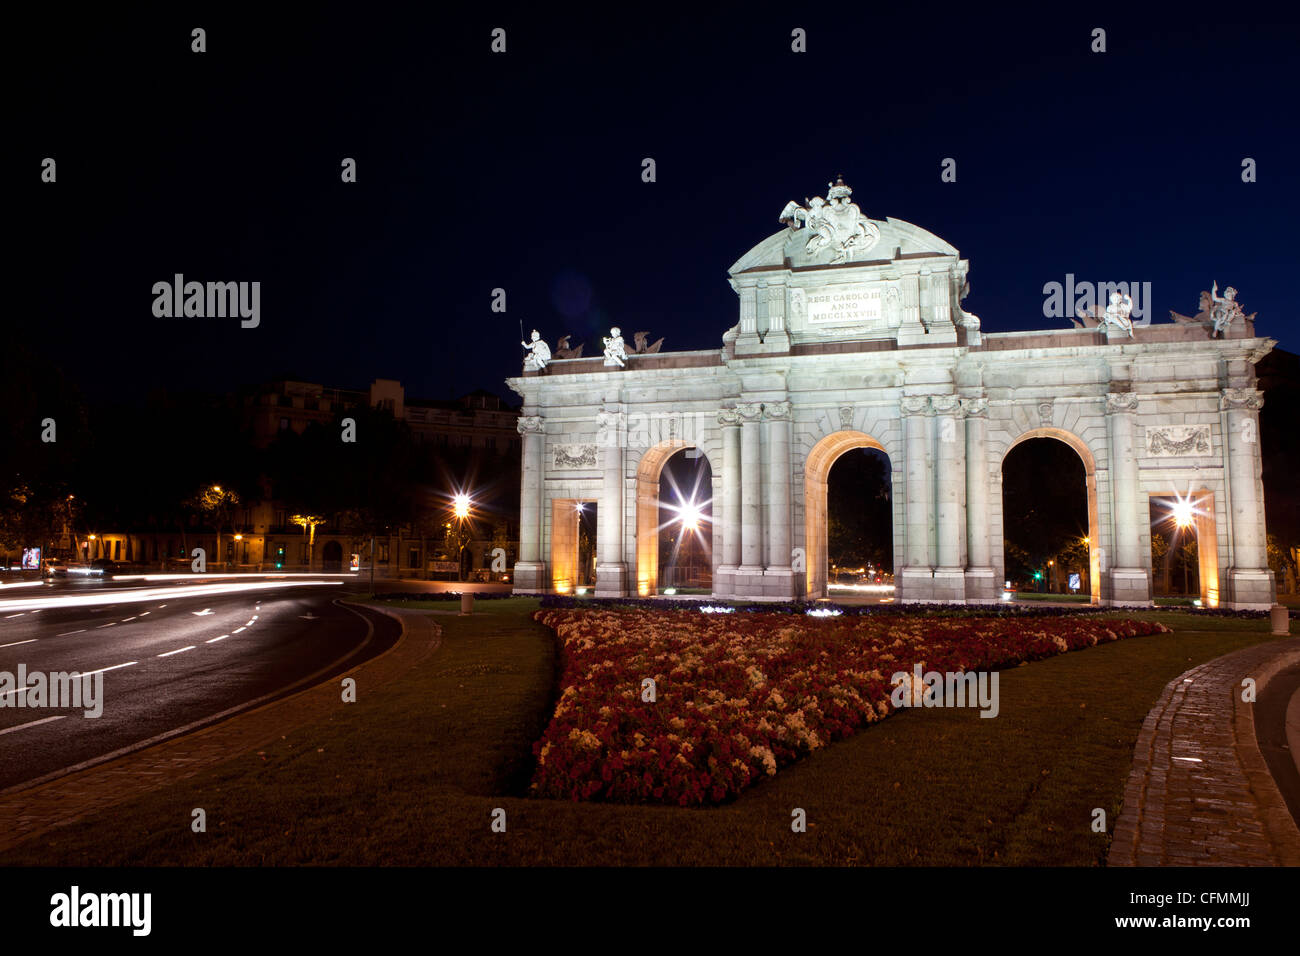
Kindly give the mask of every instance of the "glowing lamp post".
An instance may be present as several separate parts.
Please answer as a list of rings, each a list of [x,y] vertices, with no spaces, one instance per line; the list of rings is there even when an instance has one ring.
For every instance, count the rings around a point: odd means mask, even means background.
[[[463,573],[463,553],[468,542],[465,530],[465,523],[471,518],[473,501],[468,493],[460,492],[454,495],[452,501],[452,514],[457,523],[456,532],[457,554],[457,580],[461,580]]]
[[[1172,509],[1173,519],[1181,541],[1182,536],[1193,524],[1193,517],[1194,507],[1190,497],[1186,499],[1180,498],[1176,499]],[[1188,594],[1189,587],[1186,550],[1184,546],[1182,560],[1184,575],[1184,595]]]

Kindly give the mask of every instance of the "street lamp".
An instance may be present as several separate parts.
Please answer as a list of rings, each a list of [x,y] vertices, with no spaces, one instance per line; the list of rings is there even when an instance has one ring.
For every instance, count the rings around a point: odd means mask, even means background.
[[[692,531],[698,531],[703,516],[702,512],[693,501],[684,505],[681,510],[680,517],[680,521],[684,529]]]
[[[462,580],[463,570],[463,557],[465,548],[468,542],[465,529],[465,523],[471,518],[473,504],[471,496],[467,493],[462,491],[454,494],[452,500],[452,514],[456,521],[457,567],[457,581]],[[446,527],[451,528],[450,522]]]
[[[1184,595],[1189,594],[1189,586],[1186,549],[1183,538],[1187,531],[1194,527],[1197,503],[1192,494],[1190,486],[1186,497],[1175,494],[1174,501],[1170,509],[1170,515],[1175,527],[1175,547],[1182,551],[1182,560],[1184,575]]]

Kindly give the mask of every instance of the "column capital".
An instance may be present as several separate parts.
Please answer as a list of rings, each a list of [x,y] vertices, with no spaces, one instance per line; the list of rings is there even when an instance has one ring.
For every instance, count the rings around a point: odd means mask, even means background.
[[[540,416],[521,416],[517,422],[517,432],[522,435],[531,434],[540,434],[544,433],[544,419]]]
[[[1106,405],[1107,412],[1131,412],[1136,410],[1138,395],[1133,392],[1111,392],[1107,394]]]
[[[988,398],[980,397],[978,398],[967,398],[961,399],[962,410],[965,416],[969,418],[980,417],[987,417],[988,407]]]
[[[763,408],[763,416],[764,420],[777,421],[789,421],[791,414],[791,403],[787,401],[771,403],[764,403]]]
[[[928,412],[930,408],[930,396],[926,395],[918,396],[903,396],[901,400],[901,407],[903,415],[915,415],[924,414]]]
[[[759,421],[762,413],[762,404],[757,402],[737,403],[735,409],[742,422],[755,422]]]
[[[1255,389],[1247,388],[1225,388],[1221,395],[1221,409],[1242,409],[1257,410],[1263,407],[1264,401],[1263,392]]]
[[[932,407],[937,414],[946,415],[951,415],[960,411],[961,405],[961,401],[956,395],[937,395],[932,397]]]
[[[726,427],[738,427],[740,424],[740,416],[736,408],[723,408],[718,411],[717,416],[717,421],[719,425]]]

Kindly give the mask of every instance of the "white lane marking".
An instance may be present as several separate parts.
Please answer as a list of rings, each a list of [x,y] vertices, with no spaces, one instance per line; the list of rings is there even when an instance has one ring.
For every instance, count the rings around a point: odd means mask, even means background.
[[[248,621],[245,626],[247,627],[249,626],[253,626],[256,620],[256,618],[255,618]]]
[[[164,604],[162,604],[158,606],[160,607],[158,608],[164,608],[168,605]]]
[[[39,639],[29,639],[27,640],[0,645],[0,648],[4,648],[9,647],[16,646],[37,641]]]
[[[144,611],[138,616],[146,616],[150,614],[152,612],[148,611]]]
[[[241,627],[236,629],[231,633],[235,634],[239,633],[247,629],[246,627]]]
[[[252,620],[256,621],[258,619],[259,615],[255,614],[252,616]]]
[[[58,715],[44,718],[23,724],[0,730],[0,735],[18,731],[57,720],[64,719],[68,715]]]
[[[224,634],[220,636],[206,641],[204,642],[210,644],[229,638],[230,634]]]
[[[191,612],[196,616],[205,616],[210,615],[214,612],[209,608],[206,608],[202,610],[197,612]]]
[[[123,623],[129,622],[137,619],[138,618],[134,616],[126,619],[123,619],[122,622]]]
[[[86,630],[84,629],[80,629],[72,631],[64,632],[55,636],[68,636],[73,634],[82,633]]]
[[[159,658],[170,656],[184,652],[195,648],[194,644],[189,646],[157,655]]]
[[[101,629],[113,626],[118,622],[110,622],[99,626],[95,629]]]
[[[28,612],[21,612],[11,615],[7,615],[5,619],[9,619],[14,618],[19,616],[23,616]]]
[[[128,666],[131,666],[138,662],[130,662],[125,664],[116,665],[89,672],[76,672],[80,678]],[[28,692],[32,687],[28,686],[18,688],[0,695],[0,697],[9,697]]]
[[[87,676],[99,673],[103,673],[109,671],[135,665],[139,662],[133,661],[125,663],[111,666],[88,672],[81,673],[80,676]]]
[[[299,618],[307,620],[314,620],[319,618],[313,614],[309,613],[308,615],[300,615]]]

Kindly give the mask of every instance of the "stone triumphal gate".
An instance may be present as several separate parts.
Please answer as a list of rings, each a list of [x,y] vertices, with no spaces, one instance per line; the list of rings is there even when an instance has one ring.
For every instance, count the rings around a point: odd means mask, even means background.
[[[752,248],[728,270],[739,301],[739,321],[722,336],[722,349],[682,352],[628,351],[614,329],[602,358],[552,358],[546,345],[509,384],[524,400],[520,555],[513,577],[518,592],[570,592],[577,582],[579,505],[597,505],[596,595],[655,594],[659,586],[659,487],[663,465],[681,448],[706,456],[712,472],[710,535],[715,595],[742,598],[791,599],[824,596],[827,586],[827,478],[833,462],[849,449],[871,447],[886,453],[892,468],[895,582],[901,601],[997,601],[1004,578],[1002,461],[1018,443],[1043,436],[1065,442],[1079,454],[1086,475],[1092,598],[1099,603],[1149,603],[1151,595],[1151,496],[1192,496],[1204,603],[1242,608],[1266,608],[1275,597],[1267,561],[1254,364],[1276,343],[1257,337],[1230,290],[1203,293],[1201,314],[1156,324],[1133,323],[1127,290],[1104,291],[1071,330],[987,334],[963,307],[969,262],[944,240],[903,220],[869,220],[839,182],[803,206],[791,202],[780,217],[787,227]]]

